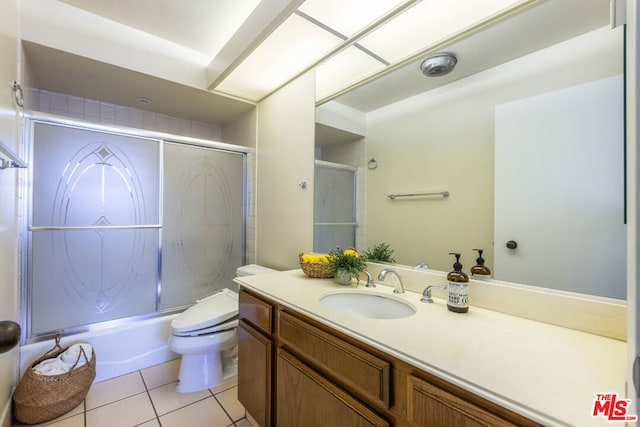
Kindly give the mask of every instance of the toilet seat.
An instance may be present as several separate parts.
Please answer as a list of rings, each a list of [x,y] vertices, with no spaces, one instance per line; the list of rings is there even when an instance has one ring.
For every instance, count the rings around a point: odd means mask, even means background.
[[[238,320],[239,316],[237,315],[231,319],[223,323],[191,331],[182,331],[184,332],[173,331],[172,335],[180,337],[192,337],[196,336],[209,335],[226,331],[237,327],[239,322]]]
[[[197,301],[196,304],[186,310],[177,317],[171,322],[172,334],[178,336],[195,336],[219,332],[225,330],[231,329],[237,326],[238,308],[238,294],[227,288],[225,288],[209,296]]]

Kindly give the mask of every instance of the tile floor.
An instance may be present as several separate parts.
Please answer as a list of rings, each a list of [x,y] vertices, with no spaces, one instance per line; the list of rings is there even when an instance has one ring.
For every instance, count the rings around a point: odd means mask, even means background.
[[[172,361],[98,383],[93,384],[84,402],[67,414],[38,426],[63,427],[196,427],[204,426],[211,427],[256,427],[246,418],[244,409],[237,398],[237,380],[231,380],[214,388],[192,393],[177,393],[175,389],[178,373],[180,359]],[[14,421],[13,427],[17,427],[25,425]]]

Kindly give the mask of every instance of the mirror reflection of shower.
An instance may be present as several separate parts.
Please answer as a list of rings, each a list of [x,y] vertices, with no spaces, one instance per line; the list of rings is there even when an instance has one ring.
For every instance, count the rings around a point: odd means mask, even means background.
[[[325,253],[338,246],[343,248],[356,247],[356,168],[349,166],[320,161],[316,161],[315,169],[314,220],[314,252]]]

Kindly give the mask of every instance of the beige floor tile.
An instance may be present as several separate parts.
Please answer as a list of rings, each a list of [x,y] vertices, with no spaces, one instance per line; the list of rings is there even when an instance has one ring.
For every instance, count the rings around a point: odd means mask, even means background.
[[[174,382],[148,391],[158,415],[163,415],[167,413],[211,396],[211,393],[207,390],[197,392],[185,393],[178,393],[176,390],[176,383]]]
[[[159,421],[156,419],[149,421],[142,424],[140,424],[137,426],[135,427],[160,427]]]
[[[160,421],[163,427],[226,427],[232,425],[234,425],[212,395],[211,397],[200,401],[160,417]]]
[[[234,421],[240,420],[245,417],[245,410],[242,404],[238,401],[237,392],[237,386],[219,393],[215,395],[216,398],[232,419]]]
[[[177,381],[179,372],[180,362],[182,360],[178,358],[168,362],[147,368],[141,371],[146,385],[148,389],[152,389],[173,382]]]
[[[36,427],[52,425],[58,425],[57,422],[61,422],[68,418],[72,417],[79,414],[83,414],[84,410],[84,400],[75,408],[68,412],[52,420],[42,423],[38,424],[34,424],[28,425],[31,427]],[[27,426],[27,425],[14,420],[12,426],[17,427]]]
[[[101,382],[92,385],[86,397],[87,411],[109,403],[146,391],[143,381],[139,371]]]
[[[251,423],[248,419],[244,418],[235,423],[235,426],[238,427],[260,427],[256,424],[251,424]]]
[[[59,420],[50,424],[45,424],[46,426],[51,427],[85,427],[85,421],[84,414],[82,413],[70,417]]]
[[[146,392],[109,404],[86,412],[86,427],[96,427],[135,426],[154,419],[156,416],[148,396]]]
[[[217,394],[221,392],[231,388],[237,386],[237,377],[234,377],[234,378],[210,389],[213,394]]]

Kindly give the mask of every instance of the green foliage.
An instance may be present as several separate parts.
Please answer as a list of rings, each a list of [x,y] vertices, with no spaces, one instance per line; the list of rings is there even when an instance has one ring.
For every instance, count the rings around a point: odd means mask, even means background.
[[[390,262],[391,263],[395,262],[395,259],[392,255],[394,251],[390,247],[388,244],[383,242],[378,244],[374,245],[372,249],[367,248],[363,253],[364,258],[368,261]]]
[[[366,264],[364,257],[359,256],[355,250],[349,249],[343,251],[339,246],[334,249],[330,250],[327,257],[328,261],[327,266],[334,275],[340,270],[345,270],[349,272],[352,277],[358,277],[361,272],[365,270]]]

